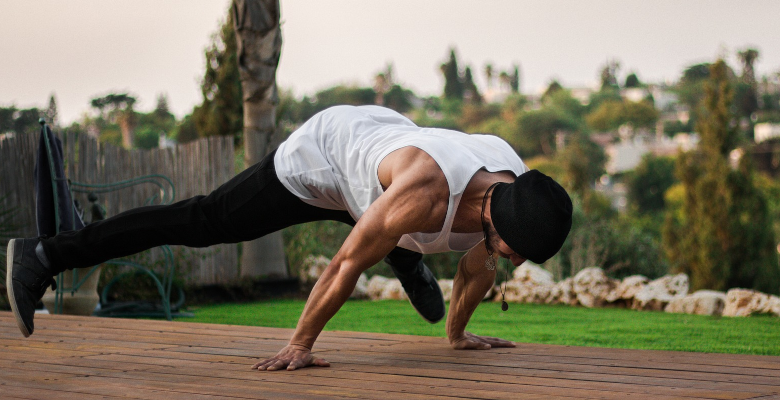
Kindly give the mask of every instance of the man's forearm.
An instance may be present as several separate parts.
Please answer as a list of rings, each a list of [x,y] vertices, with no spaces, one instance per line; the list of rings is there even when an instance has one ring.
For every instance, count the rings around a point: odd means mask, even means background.
[[[304,346],[311,349],[318,336],[326,324],[344,304],[353,291],[361,272],[349,271],[350,267],[342,262],[337,265],[332,265],[327,268],[313,288],[289,344]]]
[[[492,288],[495,277],[495,272],[486,270],[474,272],[475,264],[469,265],[469,262],[474,263],[475,256],[467,254],[460,260],[457,274],[454,280],[449,313],[447,320],[446,329],[448,338],[452,344],[463,337],[466,326],[471,316],[486,294]]]

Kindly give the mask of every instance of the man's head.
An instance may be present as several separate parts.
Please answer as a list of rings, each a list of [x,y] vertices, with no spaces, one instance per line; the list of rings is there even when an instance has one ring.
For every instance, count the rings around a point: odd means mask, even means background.
[[[572,208],[571,199],[563,188],[551,178],[536,170],[532,170],[521,175],[511,184],[506,183],[498,184],[493,191],[490,204],[491,219],[496,233],[500,238],[499,242],[489,236],[488,245],[500,251],[500,241],[504,242],[515,254],[538,264],[543,263],[559,251],[571,228]]]

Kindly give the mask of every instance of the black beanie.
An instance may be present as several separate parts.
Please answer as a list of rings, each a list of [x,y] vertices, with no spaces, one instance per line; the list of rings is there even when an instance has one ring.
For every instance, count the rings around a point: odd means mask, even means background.
[[[570,231],[572,219],[572,202],[566,191],[550,177],[536,170],[532,170],[520,175],[512,184],[503,183],[496,186],[493,192],[490,207],[491,218],[494,226],[501,239],[517,254],[537,264],[545,262],[559,251]]]

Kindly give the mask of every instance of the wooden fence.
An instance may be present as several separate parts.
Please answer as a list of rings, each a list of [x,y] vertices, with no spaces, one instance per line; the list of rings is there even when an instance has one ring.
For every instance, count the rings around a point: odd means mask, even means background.
[[[66,174],[69,179],[85,183],[109,183],[149,174],[163,174],[172,179],[176,190],[175,201],[208,193],[235,175],[233,140],[228,137],[215,137],[202,139],[167,149],[129,150],[106,144],[101,144],[86,135],[64,134],[58,135],[61,139],[66,160]],[[35,215],[34,168],[39,137],[39,133],[33,133],[0,140],[0,207],[14,207],[16,211],[12,220],[19,228],[19,235],[25,237],[36,236]],[[178,271],[188,284],[200,285],[234,283],[238,280],[238,266],[237,245],[231,244],[199,249],[173,246]],[[142,206],[146,200],[154,194],[154,185],[143,185],[134,188],[101,195],[99,202],[106,207],[109,216],[130,208]],[[78,200],[83,205],[89,204],[85,197]]]

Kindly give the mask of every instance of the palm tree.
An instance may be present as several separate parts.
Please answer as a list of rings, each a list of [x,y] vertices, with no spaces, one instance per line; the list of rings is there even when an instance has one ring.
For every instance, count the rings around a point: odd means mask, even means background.
[[[275,77],[281,51],[282,42],[280,24],[280,8],[278,0],[234,0],[231,7],[237,43],[237,59],[242,90],[244,115],[243,128],[245,159],[245,164],[248,168],[258,162],[278,145],[279,137],[276,131],[275,108],[279,101]],[[288,277],[281,233],[277,232],[251,242],[244,243],[241,264],[241,275],[247,277]]]

